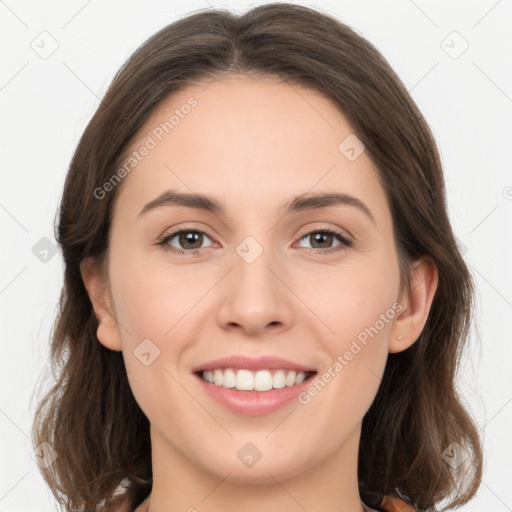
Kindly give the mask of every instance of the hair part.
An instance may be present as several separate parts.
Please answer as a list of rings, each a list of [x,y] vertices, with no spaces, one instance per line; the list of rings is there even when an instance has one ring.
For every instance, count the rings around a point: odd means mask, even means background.
[[[360,495],[367,504],[377,509],[384,495],[402,496],[420,510],[433,510],[442,500],[452,497],[446,508],[466,504],[478,490],[482,472],[482,453],[477,427],[457,396],[455,376],[471,325],[474,290],[472,279],[457,246],[447,214],[442,168],[436,143],[428,125],[397,75],[373,45],[340,21],[310,8],[284,3],[261,5],[239,16],[225,10],[200,11],[168,25],[142,44],[119,70],[77,145],[66,178],[55,232],[65,263],[64,283],[50,347],[51,372],[55,382],[37,405],[33,428],[33,446],[48,442],[59,456],[42,474],[59,504],[72,512],[96,510],[122,503],[135,507],[151,492],[152,474],[149,423],[131,393],[122,354],[105,348],[96,338],[98,323],[80,273],[80,264],[86,257],[96,258],[107,271],[108,243],[114,203],[122,183],[100,200],[93,193],[115,173],[132,141],[150,115],[165,98],[187,86],[233,74],[279,77],[289,83],[313,88],[334,103],[346,117],[376,168],[392,214],[402,290],[410,288],[410,266],[421,257],[430,258],[437,268],[439,281],[425,328],[416,342],[404,352],[389,355],[379,392],[363,420],[358,466]],[[442,451],[455,442],[468,454],[468,463],[455,471],[442,459]],[[122,481],[127,493],[122,496],[113,494]]]

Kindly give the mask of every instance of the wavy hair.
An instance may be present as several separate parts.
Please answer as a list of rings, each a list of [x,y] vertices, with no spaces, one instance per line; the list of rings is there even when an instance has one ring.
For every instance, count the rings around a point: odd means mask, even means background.
[[[59,504],[69,511],[111,510],[122,503],[132,511],[152,491],[152,468],[149,423],[132,395],[121,353],[107,349],[96,339],[97,320],[81,277],[80,263],[90,255],[104,262],[108,251],[108,238],[114,202],[119,186],[99,201],[94,192],[113,176],[133,138],[162,100],[185,86],[233,73],[275,76],[316,90],[334,103],[348,120],[374,164],[391,209],[402,289],[408,287],[411,264],[422,256],[430,257],[438,269],[438,286],[425,327],[416,342],[404,352],[390,354],[379,390],[363,420],[358,463],[359,491],[364,502],[377,509],[385,494],[404,498],[420,510],[434,510],[445,499],[447,509],[470,501],[481,483],[482,453],[477,427],[458,396],[455,379],[471,325],[475,285],[458,248],[447,214],[443,170],[433,134],[402,82],[375,47],[349,27],[329,15],[307,7],[283,3],[273,3],[253,8],[240,16],[224,9],[195,12],[161,29],[138,48],[117,73],[79,141],[68,169],[56,224],[56,238],[63,255],[65,270],[58,314],[51,333],[50,368],[54,381],[38,401],[31,434],[34,447],[47,441],[59,456],[42,474]],[[467,456],[467,462],[454,470],[441,455],[454,442]]]

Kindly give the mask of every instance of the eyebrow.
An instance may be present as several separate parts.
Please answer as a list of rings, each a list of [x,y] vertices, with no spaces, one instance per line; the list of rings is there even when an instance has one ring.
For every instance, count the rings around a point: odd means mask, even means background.
[[[343,193],[321,192],[310,194],[303,194],[296,197],[282,205],[281,209],[285,215],[290,213],[323,208],[331,206],[342,205],[355,207],[363,213],[375,224],[375,219],[370,210],[361,200],[353,196]],[[199,193],[184,193],[173,190],[167,190],[159,196],[145,205],[137,217],[140,217],[154,209],[167,206],[178,206],[198,209],[221,215],[225,213],[225,209],[222,203],[215,199]]]

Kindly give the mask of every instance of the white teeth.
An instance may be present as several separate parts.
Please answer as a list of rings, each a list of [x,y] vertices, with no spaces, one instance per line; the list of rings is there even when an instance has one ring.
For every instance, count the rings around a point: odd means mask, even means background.
[[[214,380],[214,384],[218,386],[222,386],[223,384],[223,373],[220,369],[216,369],[213,374]]]
[[[254,391],[267,391],[273,388],[273,378],[271,374],[268,370],[265,370],[257,372],[254,378]]]
[[[230,368],[226,369],[219,369],[202,371],[202,379],[217,386],[228,388],[236,388],[237,390],[265,392],[274,389],[280,389],[284,387],[290,387],[302,383],[307,377],[306,372],[299,372],[284,370],[276,370],[273,374],[268,370],[260,370],[255,372],[245,369],[236,370]]]
[[[296,373],[295,371],[291,371],[286,375],[285,382],[286,386],[289,387],[295,385]]]
[[[295,381],[295,384],[299,384],[303,382],[305,380],[306,376],[305,376],[304,372],[299,372],[301,373],[297,374]]]
[[[272,383],[273,388],[279,389],[285,387],[285,373],[283,370],[280,370],[276,371],[273,377],[273,385]]]
[[[236,375],[233,370],[227,368],[224,372],[222,386],[228,388],[234,388],[236,385]]]
[[[249,370],[238,370],[236,377],[236,390],[254,390],[254,378],[252,374]]]

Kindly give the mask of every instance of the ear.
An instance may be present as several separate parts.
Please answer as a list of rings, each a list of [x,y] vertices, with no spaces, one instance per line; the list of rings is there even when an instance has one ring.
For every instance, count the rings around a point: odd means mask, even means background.
[[[389,343],[389,353],[395,353],[400,352],[410,347],[419,337],[427,321],[434,296],[437,289],[438,281],[438,274],[436,264],[429,258],[425,257],[416,261],[411,271],[411,277],[410,288],[402,293],[399,301],[403,308],[397,317],[392,328]]]
[[[112,300],[106,279],[103,275],[100,262],[92,258],[85,258],[80,265],[80,269],[83,281],[94,309],[95,315],[98,321],[97,338],[105,347],[115,351],[120,351],[122,348],[122,344],[118,324],[112,309]]]

